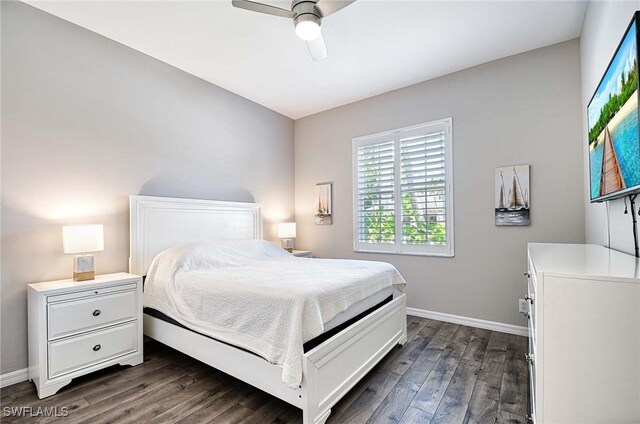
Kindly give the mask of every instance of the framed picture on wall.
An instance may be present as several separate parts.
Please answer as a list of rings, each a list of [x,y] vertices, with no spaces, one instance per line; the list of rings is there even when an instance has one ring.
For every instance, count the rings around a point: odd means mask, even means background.
[[[526,226],[530,225],[530,202],[529,179],[529,165],[499,167],[495,169],[495,226]]]
[[[315,221],[316,225],[332,225],[332,183],[320,183],[316,185],[315,208]]]

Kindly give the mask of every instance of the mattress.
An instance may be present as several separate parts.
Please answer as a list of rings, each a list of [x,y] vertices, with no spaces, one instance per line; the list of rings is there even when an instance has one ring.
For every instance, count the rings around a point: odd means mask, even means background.
[[[388,297],[361,312],[355,313],[358,308],[354,308],[344,315],[345,319],[335,320],[335,324],[320,335],[304,343],[303,350],[306,353],[353,324],[393,300],[393,294],[390,294]],[[144,313],[148,315],[169,323],[205,336],[211,338],[205,334],[199,333],[195,330],[184,325],[161,312],[152,308],[144,307]],[[235,347],[245,350],[242,347],[236,346]],[[352,314],[350,318],[345,317]],[[218,342],[226,343],[218,340]]]
[[[368,309],[372,308],[391,296],[392,296],[394,289],[393,287],[388,287],[371,295],[340,313],[324,324],[324,332],[327,332],[335,328],[357,316]]]
[[[296,387],[302,379],[302,358],[304,344],[340,326],[389,297],[395,291],[402,292],[406,283],[392,265],[383,262],[299,258],[292,256],[279,247],[261,240],[246,240],[211,243],[195,243],[177,246],[159,254],[152,263],[145,282],[144,306],[158,311],[187,328],[215,339],[250,351],[283,368],[283,381],[291,387]]]

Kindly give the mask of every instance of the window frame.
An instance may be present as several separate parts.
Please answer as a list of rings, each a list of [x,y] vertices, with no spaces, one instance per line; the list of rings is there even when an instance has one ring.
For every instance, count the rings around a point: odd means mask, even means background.
[[[453,158],[453,134],[452,117],[368,135],[357,137],[352,140],[352,181],[353,229],[353,251],[363,253],[378,253],[416,256],[454,257],[454,246],[455,236],[454,231]],[[443,126],[444,132],[445,172],[445,217],[447,240],[446,245],[411,245],[402,243],[402,220],[401,173],[400,140],[413,133],[418,133],[423,129],[435,126]],[[358,148],[365,146],[393,140],[394,146],[394,173],[395,183],[394,192],[395,230],[396,240],[392,243],[360,243],[358,239],[358,223],[359,219],[358,208]]]

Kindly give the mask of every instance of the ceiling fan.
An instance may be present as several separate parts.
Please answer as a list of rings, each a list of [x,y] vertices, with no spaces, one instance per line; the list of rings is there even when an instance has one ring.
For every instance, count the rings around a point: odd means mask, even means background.
[[[325,43],[321,33],[321,29],[322,19],[342,9],[356,0],[292,0],[291,10],[249,0],[232,0],[233,6],[239,8],[271,15],[293,19],[295,31],[299,38],[306,41],[311,56],[314,61],[319,61],[327,58],[327,51]]]

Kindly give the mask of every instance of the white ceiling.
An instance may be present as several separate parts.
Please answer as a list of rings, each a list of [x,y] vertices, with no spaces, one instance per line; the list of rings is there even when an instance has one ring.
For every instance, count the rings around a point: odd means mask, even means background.
[[[360,0],[324,20],[323,33],[330,56],[322,62],[312,62],[305,43],[297,38],[290,20],[233,8],[230,0],[206,1],[28,1],[29,4],[133,48],[295,119],[378,94],[515,54],[575,38],[580,34],[587,2],[581,1],[469,1],[434,1]],[[269,2],[287,8],[288,2]]]

